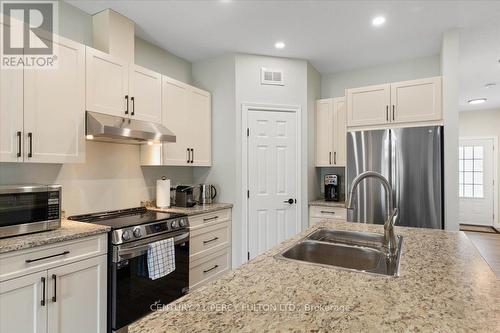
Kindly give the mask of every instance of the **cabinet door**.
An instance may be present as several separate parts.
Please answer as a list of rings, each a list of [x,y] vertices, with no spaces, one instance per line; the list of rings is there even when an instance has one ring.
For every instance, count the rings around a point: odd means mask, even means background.
[[[23,69],[1,69],[0,72],[0,162],[23,162],[22,150],[23,128]]]
[[[189,126],[192,131],[189,147],[192,148],[192,161],[191,165],[198,166],[211,166],[211,97],[210,93],[194,87],[190,87],[188,96],[189,110]]]
[[[48,284],[47,284],[49,304],[48,309],[48,332],[53,333],[75,333],[100,332],[104,333],[106,330],[107,302],[107,255],[92,258],[48,270]]]
[[[329,98],[330,99],[321,99],[316,102],[316,166],[330,166],[333,162],[332,158],[333,150],[332,144],[333,140],[332,138],[333,132],[333,99]]]
[[[0,332],[18,332],[41,333],[47,332],[47,312],[48,300],[46,292],[47,284],[47,278],[46,271],[27,275],[0,283]],[[45,291],[45,305],[41,303],[44,298],[44,289]]]
[[[58,66],[53,69],[24,69],[24,106],[25,162],[48,163],[72,163],[85,161],[85,49],[83,45],[60,37],[58,44]]]
[[[396,123],[431,121],[442,120],[442,86],[440,77],[433,77],[424,79],[401,82],[391,84],[392,121]]]
[[[188,105],[189,87],[187,84],[181,82],[164,76],[162,80],[162,123],[176,135],[176,143],[163,143],[163,152],[162,165],[190,165],[188,162],[188,154],[187,150],[190,142],[190,135],[196,135],[191,126],[195,121],[191,120],[190,124],[189,119]]]
[[[130,100],[127,104],[129,67],[127,62],[121,59],[116,58],[106,53],[87,47],[86,48],[86,110],[117,116],[128,117],[130,106]]]
[[[337,166],[346,166],[346,117],[345,98],[340,98],[336,100],[334,106],[334,164]]]
[[[352,89],[346,89],[347,105],[347,124],[349,127],[354,126],[367,126],[385,124],[389,122],[390,89],[390,84],[385,84],[379,85]]]
[[[150,122],[161,123],[161,74],[155,72],[145,68],[135,65],[130,65],[129,83],[130,103],[130,114],[131,118]]]

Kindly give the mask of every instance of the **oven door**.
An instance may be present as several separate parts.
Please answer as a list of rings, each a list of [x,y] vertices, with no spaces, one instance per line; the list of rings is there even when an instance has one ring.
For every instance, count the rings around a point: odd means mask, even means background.
[[[172,302],[187,293],[189,280],[189,231],[183,231],[175,233],[169,233],[122,245],[113,246],[110,273],[110,281],[111,293],[109,301],[111,330],[115,331],[150,313],[159,306]],[[147,258],[148,244],[167,238],[174,238],[175,248],[175,271],[161,278],[153,280],[148,277]]]

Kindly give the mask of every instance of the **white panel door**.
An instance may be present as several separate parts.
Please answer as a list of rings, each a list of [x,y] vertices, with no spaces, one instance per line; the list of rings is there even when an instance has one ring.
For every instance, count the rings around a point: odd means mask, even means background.
[[[130,105],[130,114],[131,118],[139,120],[152,122],[161,123],[161,74],[155,72],[137,65],[130,65],[129,83]]]
[[[297,113],[290,112],[249,111],[248,118],[248,123],[250,134],[248,138],[248,184],[249,188],[248,211],[248,226],[250,259],[299,232],[296,197],[298,199],[297,186]],[[294,200],[291,204],[286,201],[290,199]]]
[[[128,86],[129,66],[127,62],[121,59],[116,58],[108,54],[86,46],[86,110],[107,114],[125,117],[128,117],[130,113],[130,100],[127,101],[128,97]]]
[[[321,99],[316,102],[316,166],[330,166],[333,162],[332,158],[333,150],[332,146],[333,142],[332,138],[333,132],[333,114],[334,112],[333,107],[334,103],[332,98],[327,99]]]
[[[46,271],[27,275],[0,283],[0,332],[44,333],[47,332],[47,312],[48,300],[46,292],[46,288],[47,280]],[[42,299],[46,302],[42,306]]]
[[[190,127],[192,131],[192,135],[190,136],[191,142],[188,146],[194,150],[192,150],[192,166],[211,166],[211,96],[209,92],[194,87],[190,87],[189,96],[189,111]]]
[[[459,220],[460,224],[465,224],[489,226],[493,226],[494,222],[494,183],[494,179],[497,172],[494,168],[494,139],[460,139],[459,152]]]
[[[349,127],[356,126],[368,126],[384,124],[388,123],[390,120],[389,114],[390,96],[390,84],[384,84],[380,85],[377,85],[346,90],[347,106],[347,124]]]
[[[60,36],[58,48],[58,65],[56,69],[24,69],[24,106],[25,162],[48,163],[72,163],[85,162],[85,46]]]
[[[190,165],[188,148],[190,147],[190,137],[197,134],[192,131],[190,125],[197,120],[189,119],[188,99],[190,86],[182,82],[163,76],[162,83],[162,123],[176,135],[176,143],[163,143],[163,154],[162,165]]]
[[[333,146],[334,155],[333,158],[333,164],[337,166],[346,166],[346,135],[347,131],[346,126],[346,117],[345,98],[336,98],[334,105],[334,117],[333,126],[334,130],[333,141],[334,139]]]
[[[391,101],[392,105],[391,114],[391,121],[397,123],[425,121],[433,121],[442,119],[442,86],[440,77],[429,78],[393,83],[391,85]]]
[[[91,332],[102,333],[106,332],[107,300],[107,256],[104,255],[96,257],[48,270],[48,295],[49,299],[48,316],[48,332],[53,333],[86,333]]]
[[[23,69],[1,69],[0,72],[0,162],[23,162],[22,140],[23,136]]]

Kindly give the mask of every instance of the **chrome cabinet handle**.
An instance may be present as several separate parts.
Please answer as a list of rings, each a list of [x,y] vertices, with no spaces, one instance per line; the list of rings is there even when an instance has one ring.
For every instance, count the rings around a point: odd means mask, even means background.
[[[54,293],[52,298],[52,302],[56,302],[57,298],[56,299],[57,281],[57,277],[54,273],[52,276],[52,278],[54,282]]]
[[[45,277],[41,277],[42,287],[42,295],[41,306],[45,306],[46,302],[46,292]]]
[[[131,115],[134,116],[135,114],[135,97],[131,97],[132,107]]]
[[[47,256],[34,259],[29,259],[25,260],[26,263],[30,263],[46,259],[56,257],[56,256],[60,256],[65,255],[70,253],[70,251],[66,251],[56,254]]]
[[[125,114],[128,114],[129,112],[129,97],[130,96],[126,95],[125,94],[126,106]]]
[[[33,133],[31,132],[28,133],[29,143],[29,149],[28,156],[30,159],[33,155]]]
[[[17,132],[18,142],[18,150],[17,157],[21,157],[22,156],[21,152],[22,154],[22,132],[20,131]]]
[[[219,239],[218,237],[214,237],[214,238],[209,240],[203,241],[203,244],[205,244],[215,241]]]
[[[211,268],[203,271],[203,273],[207,273],[219,267],[218,265],[215,265]]]

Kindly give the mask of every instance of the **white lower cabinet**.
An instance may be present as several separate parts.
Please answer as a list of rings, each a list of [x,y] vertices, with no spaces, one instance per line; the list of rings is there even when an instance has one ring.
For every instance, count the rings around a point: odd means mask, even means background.
[[[107,257],[105,246],[106,234],[100,236],[57,244],[44,246],[35,251],[33,249],[0,255],[0,265],[4,264],[9,267],[14,268],[12,261],[22,262],[24,269],[14,269],[10,272],[4,272],[3,277],[9,276],[9,280],[0,281],[0,332],[71,333],[106,332],[107,300]],[[59,251],[65,249],[66,255],[58,254],[52,257],[45,255],[51,251]],[[26,274],[33,270],[31,266],[47,268],[34,273]],[[26,257],[39,259],[31,263],[26,262]],[[97,256],[87,257],[95,254],[95,248],[101,249]],[[96,246],[90,246],[93,241]],[[88,258],[83,260],[77,260],[81,258]]]
[[[331,219],[343,221],[347,221],[347,209],[343,207],[318,206],[317,206],[311,205],[309,208],[309,225],[311,226],[326,219]]]

